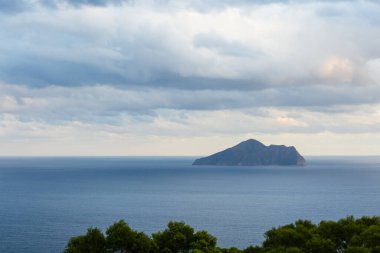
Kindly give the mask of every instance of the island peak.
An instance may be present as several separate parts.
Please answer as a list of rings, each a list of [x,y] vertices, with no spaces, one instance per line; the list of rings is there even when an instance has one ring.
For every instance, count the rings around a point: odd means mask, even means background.
[[[305,160],[298,152],[294,146],[276,145],[272,144],[268,146],[254,139],[249,139],[242,142],[237,145],[209,156],[198,159],[194,161],[193,165],[215,165],[238,166],[268,165],[294,165],[301,166],[305,165]]]

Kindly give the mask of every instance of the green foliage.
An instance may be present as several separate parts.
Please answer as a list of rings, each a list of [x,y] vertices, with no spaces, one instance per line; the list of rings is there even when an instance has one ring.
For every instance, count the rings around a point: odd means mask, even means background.
[[[125,221],[121,220],[119,222],[115,223],[108,228],[106,232],[107,237],[106,239],[106,243],[108,251],[113,252],[126,252],[124,253],[130,252],[149,253],[154,247],[152,240],[148,236],[141,232],[137,232],[131,229]]]
[[[243,252],[239,249],[235,247],[230,247],[232,248],[221,249],[222,253],[240,253]]]
[[[160,251],[160,249],[164,250],[168,249],[172,252],[189,252],[191,248],[191,244],[194,239],[194,229],[183,222],[169,222],[168,227],[166,230],[155,233],[152,236],[158,247]]]
[[[193,228],[183,222],[169,222],[165,230],[153,233],[151,238],[144,233],[132,230],[123,220],[115,223],[108,228],[105,237],[98,228],[90,228],[85,235],[78,236],[70,239],[65,249],[64,253],[182,253],[338,253],[380,253],[380,217],[363,217],[359,219],[350,216],[337,221],[323,221],[316,225],[309,221],[305,220],[299,220],[294,223],[271,229],[265,233],[265,240],[261,246],[250,246],[243,250],[236,248],[221,248],[217,247],[217,239],[206,231],[201,231],[195,232]]]
[[[366,252],[365,250],[372,252],[380,248],[380,222],[379,217],[363,217],[359,219],[350,216],[338,221],[322,221],[319,225],[315,225],[308,221],[298,221],[293,224],[289,224],[278,228],[274,228],[266,232],[266,239],[263,243],[263,248],[264,252],[277,252],[277,250],[284,252],[292,248],[296,248],[304,252],[316,253],[354,252]]]
[[[242,253],[260,253],[264,252],[263,248],[258,246],[250,246],[242,251],[244,252]]]
[[[104,236],[99,229],[95,228],[89,228],[86,235],[82,236],[75,237],[70,239],[64,253],[80,253],[84,252],[93,253],[102,253],[106,252],[105,241],[106,243]]]
[[[352,246],[354,247],[349,247],[342,252],[345,253],[371,253],[371,252],[368,248],[362,247],[356,247]]]
[[[306,245],[305,243],[305,248],[308,252],[313,253],[317,253],[321,252],[326,253],[334,253],[336,252],[336,248],[334,243],[329,239],[324,239],[317,236],[316,236],[307,241]]]
[[[216,237],[215,237],[211,235],[206,231],[198,231],[200,232],[196,232],[193,237],[193,241],[191,244],[191,248],[194,249],[200,250],[203,252],[208,253],[215,252],[217,241]]]
[[[286,248],[282,247],[278,247],[280,248],[277,248],[269,250],[265,250],[264,252],[273,253],[302,253],[304,252],[300,249],[296,247],[290,247]]]
[[[167,229],[153,234],[152,236],[154,241],[158,248],[158,252],[169,252],[168,250],[173,253],[181,252],[185,253],[190,252],[195,252],[212,253],[218,251],[216,247],[217,239],[206,231],[199,231],[195,233],[193,228],[183,222],[169,222]]]

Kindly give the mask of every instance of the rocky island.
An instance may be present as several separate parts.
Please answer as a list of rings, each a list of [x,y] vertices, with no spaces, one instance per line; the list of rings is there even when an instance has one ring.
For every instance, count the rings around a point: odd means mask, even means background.
[[[193,165],[208,165],[243,166],[266,165],[277,165],[290,166],[292,165],[301,166],[305,165],[305,160],[298,152],[294,146],[272,145],[267,146],[257,140],[249,139],[249,140],[242,142],[237,145],[212,155],[195,160]]]

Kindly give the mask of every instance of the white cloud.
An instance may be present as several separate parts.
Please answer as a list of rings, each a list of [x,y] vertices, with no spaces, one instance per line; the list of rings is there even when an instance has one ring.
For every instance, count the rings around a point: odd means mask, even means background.
[[[211,79],[211,83],[203,86],[224,88],[218,79],[239,80],[248,80],[251,88],[257,88],[259,84],[268,86],[329,84],[342,82],[347,83],[362,83],[368,81],[367,74],[361,70],[375,56],[379,56],[380,52],[376,42],[379,38],[379,26],[371,23],[374,10],[380,10],[380,6],[371,2],[332,3],[322,2],[280,4],[246,5],[226,6],[206,13],[192,8],[186,8],[186,4],[174,4],[170,2],[164,6],[149,2],[126,3],[121,6],[84,6],[80,8],[69,6],[53,9],[41,7],[37,11],[21,13],[17,15],[1,17],[3,25],[0,31],[6,39],[0,43],[0,49],[8,52],[0,63],[5,69],[2,74],[4,81],[15,83],[28,81],[37,85],[49,84],[68,85],[75,85],[101,83],[115,83],[119,85],[129,85],[139,83],[157,86],[181,86],[182,80],[191,77]],[[344,11],[334,16],[319,15],[321,10],[340,6]],[[238,83],[230,82],[227,87],[239,89]],[[13,76],[14,72],[22,69],[21,76]],[[200,87],[196,85],[186,85],[187,88]],[[9,63],[9,58],[13,58],[13,64]],[[174,78],[174,84],[167,81]]]
[[[241,1],[233,4],[225,1],[204,3],[199,1],[144,1],[134,2],[102,1],[97,4],[71,4],[67,1],[57,1],[54,6],[43,1],[17,1],[17,5],[7,7],[13,12],[1,14],[0,71],[0,148],[8,154],[17,153],[87,154],[92,152],[98,154],[154,154],[154,145],[162,145],[164,155],[174,150],[174,154],[197,154],[196,145],[202,144],[199,154],[216,147],[211,141],[227,144],[241,138],[255,137],[273,141],[277,138],[287,144],[296,143],[312,154],[318,153],[305,140],[316,140],[317,136],[331,144],[336,152],[355,150],[342,149],[338,142],[347,143],[360,135],[371,146],[370,134],[377,140],[380,132],[380,96],[380,49],[378,45],[380,38],[380,5],[373,1],[270,1],[270,3]],[[358,152],[365,154],[364,145],[358,145]],[[179,151],[178,146],[183,144],[188,147]],[[136,148],[124,148],[125,142]]]

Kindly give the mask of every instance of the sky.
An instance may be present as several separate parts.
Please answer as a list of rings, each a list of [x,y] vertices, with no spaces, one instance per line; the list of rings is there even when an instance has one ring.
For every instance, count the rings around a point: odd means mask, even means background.
[[[210,154],[251,138],[270,144],[294,145],[302,155],[380,155],[380,1],[290,1],[164,0],[128,0],[0,0],[0,156],[111,155],[188,155],[197,156]]]

